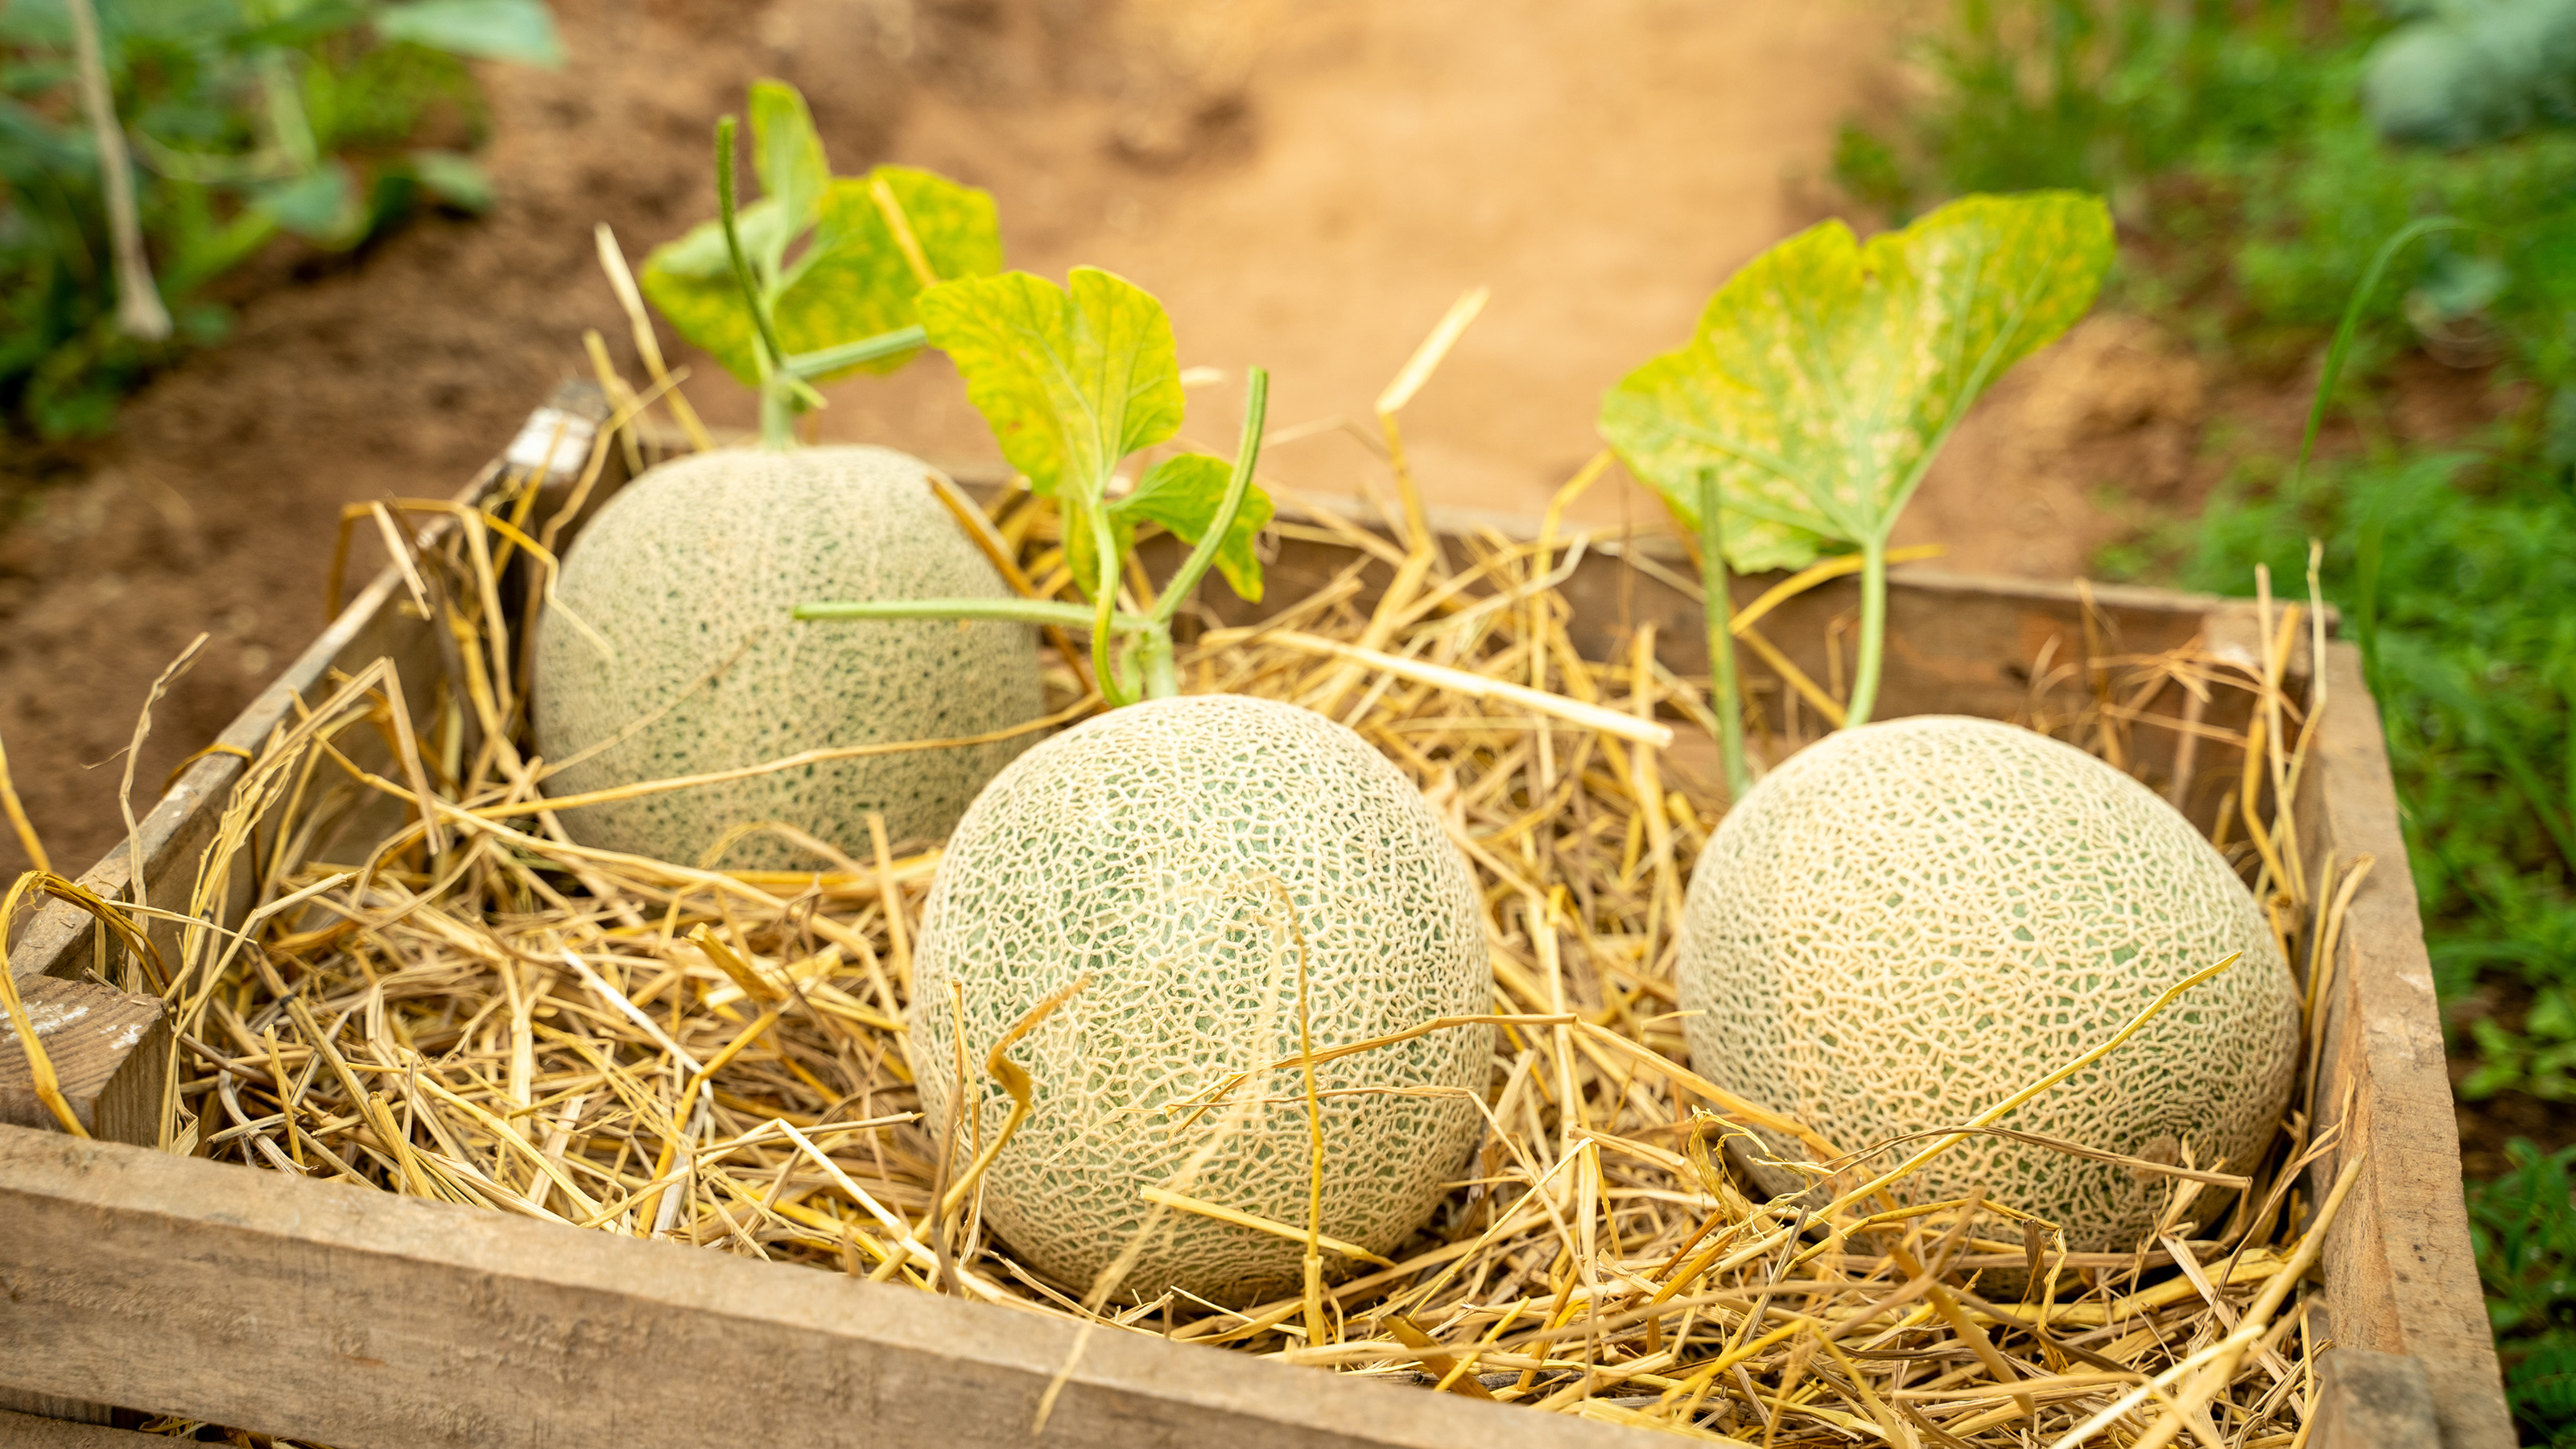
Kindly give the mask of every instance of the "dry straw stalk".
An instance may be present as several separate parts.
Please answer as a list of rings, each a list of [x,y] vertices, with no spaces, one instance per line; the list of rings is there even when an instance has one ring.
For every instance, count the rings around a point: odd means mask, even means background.
[[[808,875],[645,860],[579,846],[542,795],[515,658],[543,590],[504,587],[513,552],[550,576],[530,477],[506,473],[435,547],[402,550],[419,601],[440,627],[448,674],[434,689],[381,663],[345,680],[258,751],[210,846],[175,963],[120,957],[126,986],[161,992],[174,1008],[179,1072],[163,1117],[165,1147],[598,1231],[652,1237],[1093,1323],[1726,1443],[1931,1446],[2155,1442],[2178,1433],[2231,1449],[2287,1447],[2303,1432],[2313,1387],[2296,1298],[2337,1198],[2305,1213],[2295,1184],[2336,1143],[2295,1114],[2252,1179],[2022,1135],[2032,1145],[2111,1157],[2172,1182],[2165,1233],[2129,1254],[2069,1254],[2048,1223],[1988,1198],[1914,1202],[1908,1175],[1959,1137],[1840,1146],[1709,1085],[1685,1065],[1671,976],[1679,890],[1723,803],[1714,787],[1660,761],[1655,743],[1710,721],[1704,694],[1656,665],[1648,639],[1613,662],[1580,657],[1557,586],[1575,541],[1456,537],[1441,557],[1369,536],[1343,572],[1255,628],[1206,633],[1179,661],[1190,685],[1324,706],[1412,774],[1478,872],[1487,907],[1497,1051],[1481,1106],[1490,1128],[1435,1222],[1388,1258],[1173,1189],[1153,1201],[1307,1242],[1320,1268],[1305,1292],[1273,1304],[1121,1301],[1036,1277],[982,1229],[980,1171],[1004,1142],[938,1141],[922,1125],[903,1041],[910,948],[937,849],[883,838]],[[2280,798],[2305,757],[2315,705],[2286,695],[2283,645],[2251,672],[2198,649],[2120,656],[2105,642],[2077,662],[2037,661],[2027,722],[2121,762],[2140,727],[2184,731],[2183,769],[2234,748],[2248,762],[2229,830],[2287,942],[2320,971],[2362,862],[2334,881],[2300,882]],[[1756,1201],[1726,1164],[1756,1121],[1808,1141],[1827,1193],[1801,1201]],[[1064,577],[1049,504],[1015,493],[980,532],[1039,593]],[[1249,1063],[1198,1107],[1215,1124],[1226,1096],[1312,1080],[1312,1065],[1385,1043],[1332,1041],[1320,1027],[1297,1059]],[[2204,701],[2239,693],[2255,738],[2149,708],[2159,696]],[[990,1072],[1026,1109],[1028,1082],[1002,1044],[945,1070]],[[1059,724],[1098,703],[1069,664],[1055,669]],[[248,880],[255,910],[237,932],[213,925],[230,881]],[[1951,1130],[2013,1132],[2006,1101]],[[380,841],[342,826],[386,813],[408,822]],[[2194,1238],[2194,1204],[2240,1187]],[[1801,740],[1766,728],[1774,759]]]

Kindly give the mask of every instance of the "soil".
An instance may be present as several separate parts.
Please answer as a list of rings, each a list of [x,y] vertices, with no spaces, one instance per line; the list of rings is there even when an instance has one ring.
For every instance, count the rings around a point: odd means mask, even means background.
[[[232,337],[162,376],[128,404],[112,441],[13,464],[21,515],[0,540],[0,728],[18,785],[55,865],[77,872],[117,842],[123,751],[152,680],[202,630],[210,641],[158,706],[134,775],[137,810],[324,622],[324,576],[343,504],[455,492],[559,377],[587,373],[580,334],[596,327],[624,362],[626,326],[596,268],[591,226],[608,222],[633,258],[710,212],[709,129],[761,74],[802,86],[839,171],[889,160],[934,167],[996,193],[1015,265],[1056,274],[1077,261],[1119,269],[1167,300],[1189,363],[1223,368],[1228,383],[1195,396],[1191,431],[1230,440],[1243,364],[1274,370],[1273,424],[1370,417],[1374,396],[1460,292],[1490,284],[1495,300],[1404,417],[1417,469],[1434,501],[1528,515],[1590,454],[1597,391],[1626,368],[1685,337],[1705,294],[1762,245],[1824,213],[1819,177],[1835,126],[1886,64],[1890,13],[1857,0],[1608,4],[1223,0],[780,0],[753,12],[718,0],[556,0],[572,63],[559,73],[489,68],[498,206],[482,219],[427,218],[359,255],[325,259],[281,249],[235,285],[245,298]],[[933,357],[904,374],[835,388],[823,435],[890,442],[944,460],[992,453],[953,376]],[[1377,458],[1328,426],[1271,454],[1271,470],[1294,487],[1351,496]],[[701,359],[690,393],[712,421],[749,424],[752,399]],[[1604,487],[1591,502],[1594,523],[1657,527],[1653,501]],[[373,569],[382,555],[361,535],[352,569]],[[16,841],[0,838],[0,872],[22,868]]]

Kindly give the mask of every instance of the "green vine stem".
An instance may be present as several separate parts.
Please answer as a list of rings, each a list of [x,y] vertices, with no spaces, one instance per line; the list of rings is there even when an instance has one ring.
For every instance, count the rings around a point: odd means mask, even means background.
[[[1730,571],[1724,557],[1719,488],[1714,470],[1702,469],[1699,475],[1700,544],[1703,559],[1704,617],[1712,675],[1712,704],[1719,727],[1719,740],[1727,781],[1730,806],[1741,801],[1752,784],[1744,741],[1743,716],[1732,627]]]
[[[1102,563],[1101,580],[1090,605],[1048,600],[956,598],[825,602],[795,606],[792,617],[809,622],[929,618],[998,620],[1091,629],[1094,662],[1105,698],[1114,706],[1176,695],[1179,690],[1171,623],[1216,558],[1250,490],[1259,457],[1266,420],[1268,375],[1256,366],[1247,371],[1247,397],[1242,436],[1225,493],[1211,521],[1145,617],[1115,610],[1115,590],[1123,557],[1115,547],[1105,508],[1092,510],[1096,544]],[[1129,636],[1139,691],[1130,692],[1117,675],[1111,647],[1114,636]]]
[[[1105,506],[1084,509],[1100,573],[1093,590],[1096,615],[1092,627],[1091,652],[1095,676],[1105,699],[1114,708],[1136,702],[1139,697],[1118,676],[1111,626],[1122,562]]]
[[[735,162],[736,119],[729,114],[717,120],[715,154],[720,221],[736,282],[753,317],[760,345],[755,350],[760,366],[761,443],[766,450],[781,451],[794,447],[793,420],[796,411],[798,379],[786,367],[786,354],[777,339],[766,298],[758,286],[740,240],[737,221]]]
[[[832,373],[848,367],[927,346],[926,330],[920,325],[914,324],[870,337],[811,352],[787,355],[784,360],[785,370],[792,376],[801,380]]]
[[[1859,645],[1852,689],[1846,709],[1845,728],[1856,728],[1869,722],[1878,692],[1884,656],[1887,600],[1887,546],[1884,534],[1874,533],[1863,541],[1862,598]]]
[[[922,600],[904,599],[815,603],[795,606],[792,617],[813,622],[882,619],[954,619],[1007,621],[1089,629],[1095,624],[1095,611],[1088,605],[1046,600],[1005,598],[939,598]],[[1110,616],[1109,628],[1118,634],[1145,635],[1156,627],[1151,619],[1117,611]]]
[[[1268,373],[1256,365],[1248,369],[1245,414],[1237,455],[1224,496],[1212,523],[1161,594],[1152,616],[1167,627],[1215,560],[1251,486],[1260,453],[1266,421]]]

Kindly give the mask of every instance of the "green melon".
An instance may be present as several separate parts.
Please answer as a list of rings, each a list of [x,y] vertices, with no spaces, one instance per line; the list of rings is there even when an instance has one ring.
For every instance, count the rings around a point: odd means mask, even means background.
[[[537,639],[536,736],[544,758],[569,761],[662,710],[641,728],[547,780],[547,793],[561,795],[762,763],[820,747],[978,735],[1026,722],[1042,713],[1042,687],[1031,629],[1015,623],[935,621],[795,622],[795,604],[841,599],[1009,596],[1002,579],[930,490],[927,464],[887,448],[833,447],[780,453],[725,449],[656,466],[613,498],[578,536]],[[942,837],[985,781],[1031,742],[1025,737],[980,746],[909,752],[818,765],[568,811],[565,827],[583,843],[693,865],[736,824],[781,821],[849,853],[868,850],[867,812],[880,810],[894,839]],[[810,868],[819,862],[770,832],[745,838],[723,856],[728,868]]]
[[[957,1132],[959,1163],[1001,1128],[1011,1102],[982,1066],[990,1046],[1043,997],[1089,972],[1088,985],[1010,1053],[1035,1079],[1035,1111],[984,1177],[984,1218],[1019,1261],[1082,1292],[1148,1221],[1140,1189],[1156,1186],[1302,1228],[1308,1215],[1309,1147],[1300,1071],[1269,1072],[1233,1099],[1253,1104],[1185,1128],[1158,1109],[1298,1050],[1298,955],[1277,890],[1284,888],[1305,946],[1313,1042],[1319,1050],[1486,1008],[1491,977],[1473,874],[1411,782],[1348,728],[1289,704],[1217,694],[1152,701],[1103,714],[1036,747],[997,776],[962,820],[939,867],[917,949],[910,1046],[932,1133],[944,1132],[956,1073],[951,987],[960,988],[972,1113]],[[1425,1222],[1474,1144],[1482,1118],[1464,1094],[1484,1088],[1492,1052],[1489,1028],[1454,1028],[1318,1067],[1327,1145],[1322,1232],[1383,1255]],[[1219,1303],[1245,1304],[1299,1283],[1303,1245],[1182,1211],[1163,1213],[1123,1285],[1147,1299],[1175,1285]],[[1434,1090],[1418,1095],[1328,1095],[1373,1087]]]
[[[1688,896],[1678,982],[1693,1066],[1716,1084],[1806,1123],[1845,1150],[1958,1123],[2107,1038],[2169,985],[2240,950],[2239,965],[2188,994],[2115,1052],[1998,1124],[2169,1163],[2186,1140],[2197,1163],[2246,1169],[2274,1132],[2291,1084],[2300,1036],[2294,983],[2253,898],[2218,852],[2178,813],[2134,779],[2083,752],[2030,731],[1982,719],[1920,716],[1828,735],[1766,777],[1727,815],[1698,863]],[[1930,1201],[1976,1190],[2059,1223],[2076,1251],[2127,1250],[2148,1228],[2174,1179],[1982,1136],[1957,1145],[1914,1180],[1912,1195]],[[1754,1175],[1775,1194],[1799,1185],[1788,1172],[1755,1166]],[[1769,1145],[1786,1158],[1805,1154],[1776,1137]]]

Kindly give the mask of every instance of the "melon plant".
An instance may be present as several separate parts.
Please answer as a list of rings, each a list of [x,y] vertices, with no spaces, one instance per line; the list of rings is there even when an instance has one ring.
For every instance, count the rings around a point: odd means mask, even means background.
[[[1858,727],[1872,717],[1884,653],[1887,554],[1894,525],[1947,438],[1982,391],[2016,361],[2054,339],[2089,309],[2113,254],[2112,222],[2101,199],[2068,191],[1963,198],[1862,244],[1839,219],[1818,224],[1755,257],[1712,297],[1689,344],[1641,366],[1605,394],[1598,428],[1636,476],[1656,489],[1701,553],[1716,710],[1732,798],[1749,786],[1731,639],[1730,572],[1809,567],[1828,543],[1848,545],[1861,577],[1861,628],[1845,722]]]
[[[1397,1033],[1431,1016],[1481,1011],[1490,988],[1480,904],[1470,870],[1410,781],[1347,727],[1292,705],[1228,694],[1157,699],[1106,713],[1037,746],[997,776],[965,815],[941,860],[916,951],[910,1049],[933,1133],[951,1131],[958,1019],[973,1069],[956,1134],[960,1162],[1003,1129],[1014,1103],[979,1063],[1034,1003],[1082,978],[1064,1006],[1011,1051],[1034,1080],[1034,1110],[983,1175],[984,1219],[1027,1265],[1081,1291],[1136,1245],[1121,1285],[1147,1299],[1175,1286],[1222,1305],[1260,1301],[1299,1283],[1304,1243],[1185,1211],[1160,1211],[1143,1193],[1157,1188],[1303,1229],[1309,1223],[1310,1139],[1303,1079],[1295,1065],[1258,1076],[1204,1115],[1170,1110],[1218,1087],[1227,1075],[1300,1055],[1300,995],[1315,1048]],[[1468,1094],[1484,1087],[1492,1047],[1487,1027],[1449,1029],[1316,1068],[1324,1144],[1320,1233],[1383,1256],[1426,1221],[1470,1151],[1482,1119]]]
[[[801,96],[770,81],[752,88],[753,153],[764,197],[735,211],[732,118],[718,124],[719,216],[649,257],[642,287],[679,330],[761,391],[761,445],[706,452],[655,467],[610,500],[571,548],[537,643],[535,732],[542,756],[564,764],[546,783],[556,796],[746,767],[817,749],[995,734],[1038,718],[1043,694],[1031,631],[1015,622],[890,621],[825,635],[793,626],[790,608],[807,597],[1010,596],[1001,576],[935,497],[927,464],[882,447],[796,448],[792,419],[820,401],[811,384],[860,367],[893,367],[923,344],[914,299],[935,276],[998,271],[1001,256],[990,197],[925,173],[882,168],[862,179],[833,179]],[[984,781],[1027,744],[1016,739],[832,761],[570,809],[566,825],[587,844],[696,863],[741,827],[780,822],[842,850],[866,848],[872,811],[896,839],[944,836]],[[810,866],[818,862],[775,833],[753,833],[724,854],[730,866]]]
[[[2134,779],[2077,749],[2027,730],[1983,719],[1920,716],[1836,733],[1796,755],[1756,785],[1723,820],[1696,867],[1686,906],[1678,983],[1693,1067],[1718,1085],[1808,1124],[1845,1151],[1959,1124],[2035,1077],[2102,1041],[2169,985],[2238,951],[2243,958],[2090,1068],[2011,1114],[1998,1125],[2135,1157],[2173,1163],[2186,1145],[2197,1165],[2247,1172],[2275,1129],[2292,1082],[2300,1037],[2296,987],[2250,892],[2186,819]],[[2074,1251],[2126,1251],[2148,1230],[2172,1180],[1995,1136],[1965,1140],[1913,1180],[1924,1201],[1976,1192],[2059,1223]],[[1754,1163],[1753,1174],[1775,1194],[1802,1186],[1795,1172]],[[1786,1161],[1805,1155],[1794,1143],[1772,1136],[1769,1148]]]
[[[845,620],[905,617],[1008,618],[1088,630],[1100,692],[1113,706],[1173,694],[1171,622],[1212,565],[1244,599],[1259,601],[1262,581],[1253,541],[1272,513],[1271,501],[1251,482],[1266,408],[1267,373],[1249,368],[1245,428],[1236,463],[1189,452],[1163,458],[1122,494],[1111,493],[1121,462],[1176,435],[1185,409],[1175,344],[1167,313],[1153,296],[1111,272],[1076,266],[1064,287],[1022,272],[947,281],[922,293],[918,304],[925,336],[954,361],[1010,464],[1059,509],[1068,570],[1089,604],[1034,600],[819,601],[796,609],[800,619]],[[1142,524],[1158,524],[1196,547],[1142,615],[1117,609],[1125,558]]]
[[[1090,629],[1100,688],[1116,708],[1026,753],[985,788],[951,838],[925,909],[908,1039],[930,1126],[983,1195],[984,1217],[1022,1260],[1078,1290],[1154,1295],[1176,1287],[1224,1304],[1259,1299],[1304,1278],[1313,1303],[1324,1239],[1382,1255],[1423,1223],[1474,1141],[1491,1049],[1488,1027],[1455,1027],[1302,1071],[1265,1065],[1481,1009],[1490,990],[1479,899],[1470,869],[1406,777],[1346,727],[1287,704],[1229,695],[1177,697],[1171,621],[1210,567],[1248,599],[1262,590],[1253,538],[1271,505],[1251,482],[1260,448],[1268,379],[1251,368],[1242,440],[1234,463],[1188,453],[1157,462],[1123,495],[1110,492],[1120,461],[1176,432],[1183,402],[1169,318],[1150,295],[1108,272],[1077,267],[1064,287],[1024,274],[943,283],[920,299],[927,336],[956,362],[1009,460],[1062,510],[1070,571],[1089,603],[967,600],[817,602],[797,610],[802,619],[1008,618]],[[1141,613],[1117,607],[1135,530],[1150,520],[1194,544],[1185,562]],[[1247,1071],[1256,1075],[1207,1110],[1173,1110]],[[1267,1222],[1271,1232],[1172,1203],[1170,1196]],[[1016,1072],[1034,1081],[1026,1114],[1013,1112]],[[1063,1004],[1022,1039],[1020,1027],[1055,1001]]]

